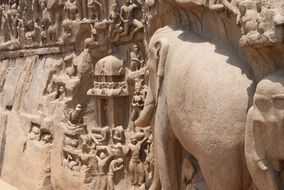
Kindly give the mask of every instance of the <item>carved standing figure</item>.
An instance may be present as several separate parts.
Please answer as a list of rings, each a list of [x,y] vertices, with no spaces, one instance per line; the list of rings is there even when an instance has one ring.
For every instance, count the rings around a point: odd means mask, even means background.
[[[124,165],[124,160],[122,158],[118,158],[116,159],[111,161],[109,166],[109,170],[107,179],[108,183],[107,189],[110,190],[114,190],[114,179],[113,179],[116,172],[122,169],[123,169]]]
[[[98,176],[96,182],[95,189],[102,190],[107,190],[107,170],[108,162],[112,157],[111,155],[105,156],[107,155],[103,152],[102,151],[98,157],[96,154],[96,156],[98,163]]]
[[[146,137],[145,137],[140,141],[139,142],[135,133],[131,138],[130,140],[131,142],[128,146],[131,152],[131,157],[129,163],[129,172],[132,185],[139,185],[139,186],[143,184],[145,177],[144,169],[143,164],[141,158],[140,151],[141,153],[142,144],[146,142],[148,138]]]
[[[141,69],[144,65],[143,66],[144,61],[141,54],[140,55],[140,50],[138,45],[136,44],[134,45],[133,46],[132,51],[130,53],[131,63],[130,67],[132,71],[135,71]]]

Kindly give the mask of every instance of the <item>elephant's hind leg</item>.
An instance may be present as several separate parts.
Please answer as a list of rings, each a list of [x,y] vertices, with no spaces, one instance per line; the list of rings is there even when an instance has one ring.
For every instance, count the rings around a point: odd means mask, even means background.
[[[221,156],[220,154],[217,158],[213,156],[211,157],[206,157],[199,161],[200,165],[200,166],[205,179],[206,183],[210,190],[247,190],[247,188],[244,188],[243,175],[243,162],[241,157],[242,153],[236,148],[235,150],[231,151],[225,151],[225,149]]]
[[[155,144],[155,160],[156,168],[158,172],[160,180],[163,190],[180,190],[180,176],[181,172],[180,166],[181,160],[179,156],[182,155],[181,148],[172,131],[169,123],[167,115],[166,110],[158,106],[156,114],[156,120],[154,132],[155,140],[154,146]]]

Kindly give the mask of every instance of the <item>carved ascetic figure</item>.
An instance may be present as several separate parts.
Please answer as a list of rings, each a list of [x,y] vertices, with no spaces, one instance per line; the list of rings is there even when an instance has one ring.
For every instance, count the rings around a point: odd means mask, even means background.
[[[123,32],[119,35],[124,36],[129,35],[130,37],[131,40],[137,32],[141,29],[143,28],[143,24],[138,20],[134,18],[134,9],[138,7],[135,3],[134,5],[130,0],[125,0],[125,2],[123,6],[121,8],[120,13],[120,17],[123,23]],[[131,28],[133,25],[134,29],[134,30],[131,31]]]
[[[132,51],[130,53],[131,64],[130,67],[132,71],[135,71],[141,69],[144,65],[143,66],[144,61],[140,52],[140,49],[138,45],[136,44],[134,45],[133,46]]]
[[[139,135],[135,134],[131,136],[130,143],[128,146],[130,151],[131,151],[131,157],[129,163],[129,172],[132,185],[142,185],[145,179],[145,175],[144,168],[140,153],[141,153],[142,144],[146,142],[148,138],[148,137],[145,136],[142,140],[138,141],[138,136]]]
[[[75,109],[70,111],[68,115],[68,124],[73,127],[79,127],[83,125],[83,119],[82,110],[82,106],[79,104],[78,104]]]
[[[203,41],[202,38],[188,31],[166,27],[157,31],[150,40],[149,47],[149,60],[148,64],[149,74],[149,86],[144,108],[135,123],[139,126],[148,126],[150,117],[146,112],[153,113],[153,105],[157,105],[155,112],[154,143],[155,171],[153,184],[150,189],[158,189],[160,179],[163,190],[180,189],[179,171],[178,167],[182,154],[180,144],[189,153],[197,159],[203,174],[205,182],[210,190],[228,189],[233,190],[247,189],[251,179],[243,179],[243,175],[247,173],[242,153],[243,149],[246,116],[249,99],[252,93],[250,89],[252,82],[248,77],[250,72],[249,66],[227,51],[226,47],[218,46]],[[218,48],[222,49],[222,55],[215,52]]]
[[[124,165],[124,161],[123,158],[118,158],[116,159],[115,159],[110,162],[108,175],[107,178],[108,186],[107,184],[107,189],[110,190],[114,190],[114,176],[116,172],[122,169],[123,169]]]
[[[284,152],[283,131],[284,123],[283,119],[284,101],[284,82],[283,69],[271,74],[258,83],[253,100],[253,107],[250,108],[248,113],[247,120],[245,148],[245,152],[248,169],[255,184],[259,190],[279,190],[284,189],[283,175],[281,180],[281,172],[283,172],[282,163],[284,159]]]

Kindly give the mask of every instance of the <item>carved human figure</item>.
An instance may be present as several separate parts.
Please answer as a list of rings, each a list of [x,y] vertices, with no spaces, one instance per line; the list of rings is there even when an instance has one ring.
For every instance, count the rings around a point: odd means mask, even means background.
[[[283,168],[282,163],[284,159],[284,143],[283,139],[284,131],[283,129],[284,125],[283,114],[284,116],[284,85],[283,68],[270,74],[258,83],[255,94],[253,98],[253,105],[249,110],[247,116],[245,143],[245,153],[247,166],[254,183],[259,190],[279,190],[284,189],[284,182],[281,173],[281,171],[283,176]]]
[[[124,161],[123,158],[119,158],[115,159],[110,162],[108,175],[107,178],[107,189],[110,190],[114,190],[114,179],[113,179],[116,172],[122,169],[123,169],[124,165]]]
[[[69,168],[69,164],[72,159],[71,155],[69,153],[66,158],[63,159],[62,166],[65,168]]]
[[[52,135],[49,133],[44,133],[42,134],[40,139],[43,144],[48,144],[52,143]]]
[[[130,129],[130,130],[135,131],[135,125],[134,121],[139,117],[140,113],[144,106],[144,97],[141,93],[141,84],[138,78],[136,78],[135,81],[135,88],[134,95],[132,99],[132,103],[131,104],[132,106],[131,121],[133,121],[133,125]]]
[[[78,147],[79,141],[77,139],[66,136],[64,140],[65,145],[67,148],[76,149]]]
[[[106,156],[105,152],[102,151],[98,157],[96,154],[96,158],[98,163],[98,176],[96,182],[95,189],[103,190],[107,190],[107,170],[108,162],[112,157],[112,155],[108,154],[110,155]]]
[[[110,39],[115,37],[116,34],[118,34],[123,31],[123,28],[119,25],[121,25],[120,19],[117,7],[117,4],[113,3],[115,4],[112,4],[112,9],[110,13],[108,18],[109,24],[108,38]]]
[[[112,139],[114,144],[120,143],[123,144],[125,143],[125,135],[124,131],[123,126],[119,126],[115,127],[114,129],[112,129],[111,133],[112,131]]]
[[[130,53],[131,64],[130,67],[132,71],[135,71],[141,69],[144,65],[143,66],[144,61],[140,52],[140,49],[138,45],[136,44],[134,44],[131,52]]]
[[[274,35],[274,28],[275,30],[273,19],[275,15],[275,13],[270,7],[270,6],[263,3],[258,2],[256,5],[257,5],[257,9],[259,13],[257,19],[257,31],[261,34],[262,34],[271,39]]]
[[[83,124],[82,106],[79,104],[78,103],[75,109],[70,111],[68,115],[68,124],[73,127],[75,127],[79,126]]]
[[[65,19],[74,20],[78,19],[78,9],[77,4],[75,0],[69,0],[65,2],[64,11],[65,9]]]
[[[140,141],[139,142],[135,133],[131,138],[130,140],[130,144],[128,145],[129,149],[131,152],[131,157],[129,163],[129,172],[132,185],[139,185],[139,186],[143,184],[145,176],[144,169],[140,154],[142,146],[142,144],[146,142],[148,138],[146,137],[145,137]]]
[[[62,101],[66,96],[65,87],[61,85],[60,87],[59,85],[59,89],[58,87],[55,97],[55,99],[59,99],[57,100]]]
[[[130,0],[125,0],[125,2],[123,6],[121,8],[120,13],[120,17],[123,23],[123,32],[119,35],[123,36],[130,35],[130,39],[132,39],[137,32],[141,29],[143,28],[143,23],[138,20],[134,18],[134,9],[138,7],[135,3],[134,5]],[[131,26],[135,27],[134,28],[134,29],[130,34],[131,29]]]
[[[94,133],[96,133],[92,135],[94,141],[99,144],[101,145],[105,145],[109,143],[110,139],[110,136],[111,134],[109,126],[106,126],[102,128],[96,128],[91,131]]]
[[[103,5],[100,1],[99,3],[99,0],[88,0],[88,4],[89,16],[90,19],[96,21],[94,22],[98,22],[101,18],[102,14],[102,9]]]
[[[40,131],[40,127],[41,126],[32,124],[31,129],[29,136],[30,139],[33,140],[39,140]]]
[[[240,12],[242,17],[241,16],[241,21],[243,34],[245,34],[250,35],[257,34],[257,21],[256,23],[257,16],[256,5],[254,1],[250,0],[244,0],[239,3]]]
[[[79,172],[81,168],[82,164],[80,160],[78,159],[80,158],[76,158],[75,162],[74,160],[70,161],[68,166],[69,168],[70,169],[74,171]]]

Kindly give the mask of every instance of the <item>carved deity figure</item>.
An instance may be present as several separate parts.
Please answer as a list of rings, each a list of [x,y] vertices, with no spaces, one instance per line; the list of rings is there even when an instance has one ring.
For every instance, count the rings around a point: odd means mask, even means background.
[[[143,23],[138,20],[134,18],[134,9],[138,7],[137,5],[132,3],[131,0],[125,0],[125,2],[123,6],[121,8],[120,13],[120,17],[123,23],[123,32],[121,33],[121,37],[122,36],[130,35],[130,39],[132,39],[137,32],[141,29],[143,28]],[[134,29],[130,34],[131,27],[132,25],[134,28]]]
[[[111,161],[109,166],[109,170],[107,178],[108,185],[107,186],[108,188],[106,189],[110,190],[114,190],[114,178],[113,180],[115,173],[116,172],[122,169],[123,169],[124,165],[124,160],[122,158],[118,158],[116,159]]]
[[[59,89],[58,87],[56,94],[55,99],[59,99],[57,100],[62,101],[66,96],[65,87],[61,85],[60,87],[59,85]]]
[[[96,182],[95,189],[103,190],[107,190],[107,170],[108,162],[112,157],[112,155],[110,155],[106,156],[105,152],[101,152],[99,156],[96,155],[96,158],[98,162],[98,176]]]
[[[134,45],[133,46],[132,51],[130,53],[131,63],[130,67],[132,71],[135,71],[141,69],[144,65],[143,66],[144,60],[142,59],[142,55],[141,55],[139,46],[136,44]]]
[[[80,104],[78,104],[75,109],[70,111],[68,115],[68,124],[73,127],[79,126],[83,124],[83,121],[82,108]]]
[[[70,20],[74,20],[78,19],[78,9],[77,4],[75,0],[69,0],[67,1],[66,1],[64,9],[65,11],[65,18]]]
[[[97,0],[88,0],[88,4],[89,16],[90,19],[95,21],[96,22],[97,22],[101,19],[102,15],[102,10],[103,4]]]
[[[139,186],[143,184],[145,176],[144,169],[140,154],[143,143],[147,142],[145,141],[149,138],[145,137],[140,141],[138,141],[138,136],[135,134],[131,137],[130,142],[131,142],[128,146],[131,152],[131,157],[129,163],[129,172],[131,180],[132,185],[139,185]]]

